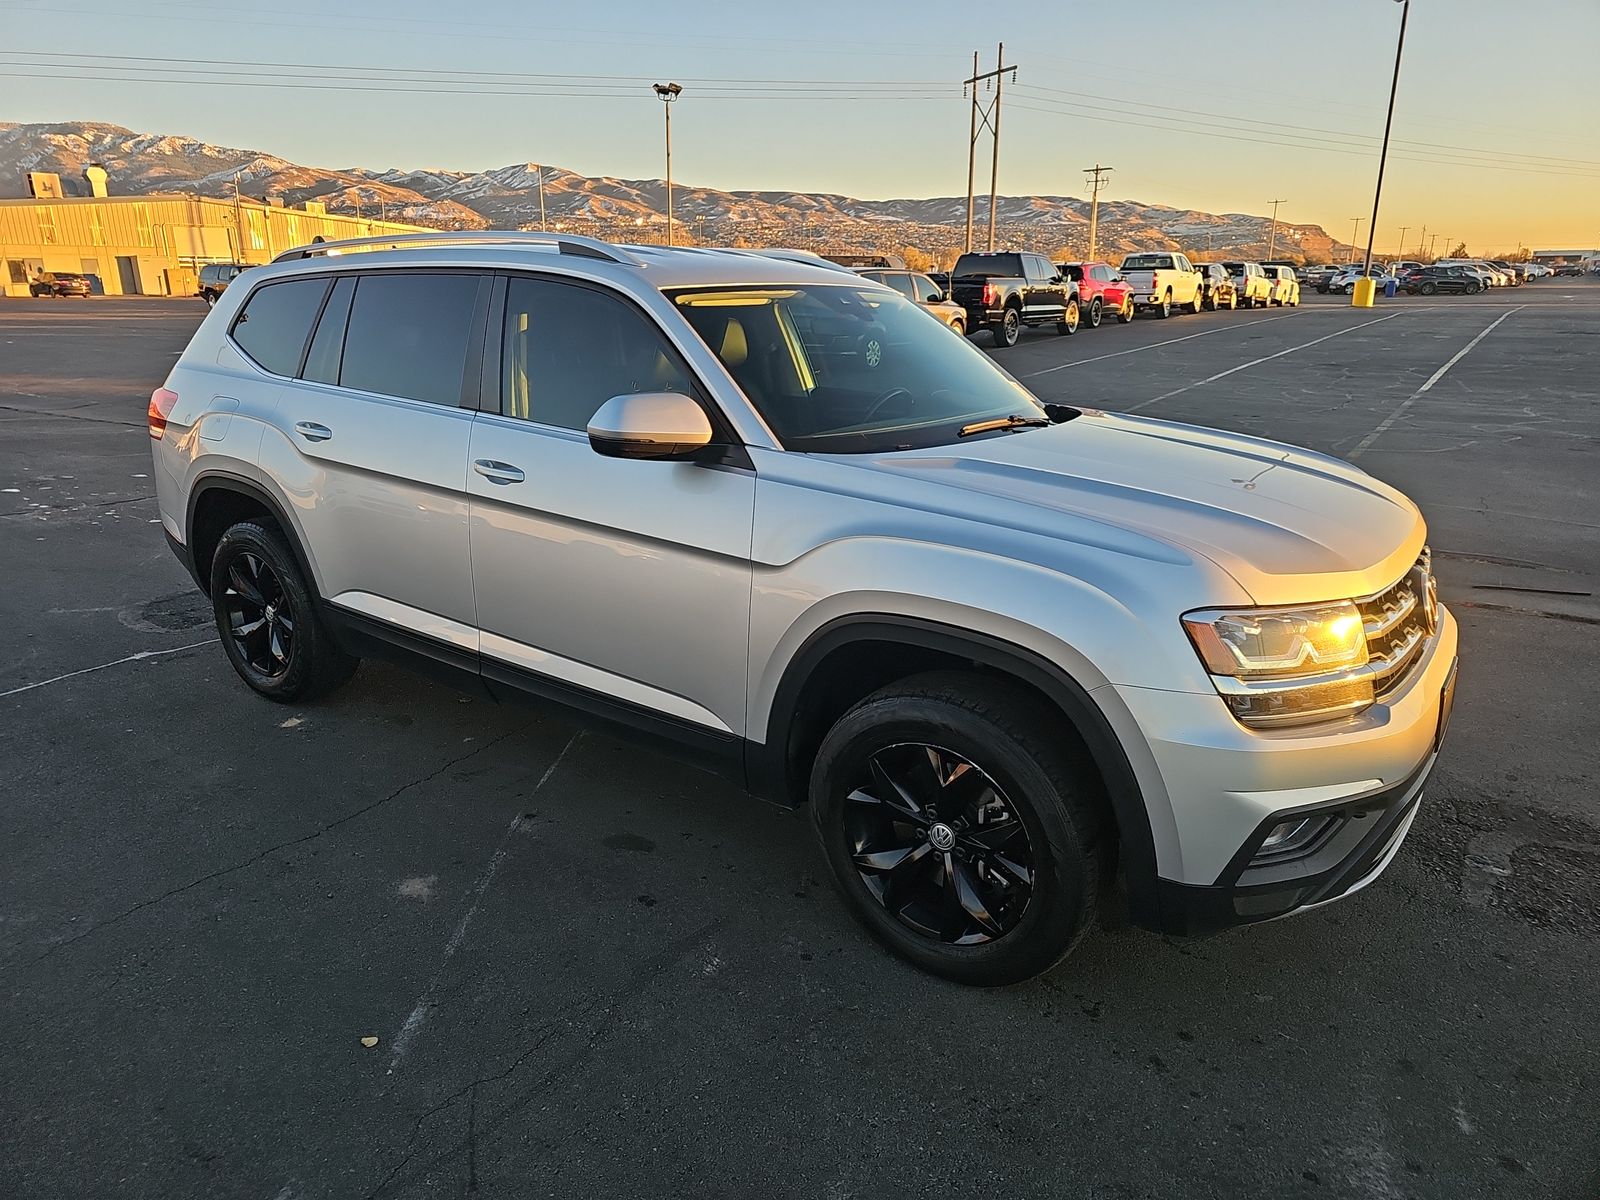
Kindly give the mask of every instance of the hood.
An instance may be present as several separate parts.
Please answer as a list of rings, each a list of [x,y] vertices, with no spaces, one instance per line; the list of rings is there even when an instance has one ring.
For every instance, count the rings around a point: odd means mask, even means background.
[[[1390,585],[1413,564],[1425,540],[1425,526],[1415,505],[1401,493],[1340,460],[1274,442],[1169,422],[1087,411],[1081,417],[1054,427],[1001,434],[965,444],[853,460],[857,466],[1121,527],[1201,554],[1229,573],[1259,603],[1291,603],[1370,594]]]

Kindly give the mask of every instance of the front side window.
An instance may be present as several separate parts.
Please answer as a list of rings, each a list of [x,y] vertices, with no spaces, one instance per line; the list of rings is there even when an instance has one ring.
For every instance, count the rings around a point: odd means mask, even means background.
[[[651,392],[693,393],[689,376],[660,330],[644,314],[623,299],[593,288],[552,280],[521,277],[511,279],[507,285],[502,350],[502,414],[573,430],[584,430],[599,407],[614,396]]]
[[[348,318],[338,379],[341,386],[385,395],[455,406],[461,403],[469,336],[475,313],[481,276],[469,274],[376,272],[358,278]]]
[[[329,285],[327,277],[290,280],[264,285],[251,294],[232,325],[231,336],[248,357],[266,370],[278,375],[293,376],[298,370],[306,345]]]
[[[685,289],[669,293],[683,316],[720,360],[753,406],[788,449],[814,452],[865,453],[956,443],[963,425],[1013,415],[1043,419],[1043,410],[1030,394],[965,339],[954,338],[904,298],[849,284],[806,284],[759,288]]]
[[[944,296],[941,290],[929,277],[922,275],[914,275],[910,277],[913,290],[912,299],[921,303],[928,304],[937,302]]]

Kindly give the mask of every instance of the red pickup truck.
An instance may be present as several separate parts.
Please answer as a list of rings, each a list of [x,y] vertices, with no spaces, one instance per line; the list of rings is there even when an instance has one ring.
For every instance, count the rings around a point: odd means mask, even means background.
[[[1132,286],[1124,280],[1116,269],[1103,262],[1066,262],[1056,264],[1062,276],[1077,283],[1081,309],[1085,321],[1090,328],[1098,327],[1104,314],[1113,312],[1121,324],[1134,320],[1135,310]]]

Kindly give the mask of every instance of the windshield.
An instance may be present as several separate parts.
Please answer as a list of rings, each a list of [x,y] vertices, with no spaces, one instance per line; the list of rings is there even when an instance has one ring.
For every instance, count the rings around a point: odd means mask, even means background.
[[[870,453],[954,443],[965,424],[1013,415],[1043,419],[1043,409],[1023,387],[991,362],[988,356],[902,296],[874,287],[808,284],[795,286],[677,290],[668,294],[787,449],[839,453]]]
[[[1171,255],[1165,254],[1135,254],[1125,258],[1121,265],[1121,270],[1137,270],[1170,269],[1174,267],[1174,261]]]

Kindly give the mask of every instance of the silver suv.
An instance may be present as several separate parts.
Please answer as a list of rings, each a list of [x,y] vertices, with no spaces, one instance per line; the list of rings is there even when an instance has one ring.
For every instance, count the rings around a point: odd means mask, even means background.
[[[1437,599],[1421,516],[1407,497],[1341,461],[1267,441],[1037,401],[1021,384],[892,289],[835,270],[752,252],[634,247],[542,234],[444,234],[308,247],[249,273],[223,294],[149,405],[160,512],[169,542],[212,601],[225,652],[247,685],[274,701],[302,701],[336,687],[370,654],[441,670],[498,698],[549,697],[674,746],[769,798],[810,805],[826,859],[846,902],[874,936],[925,970],[975,984],[1014,982],[1050,968],[1078,942],[1118,876],[1137,924],[1186,935],[1304,910],[1357,891],[1384,870],[1410,827],[1445,728],[1455,677],[1457,626]]]

